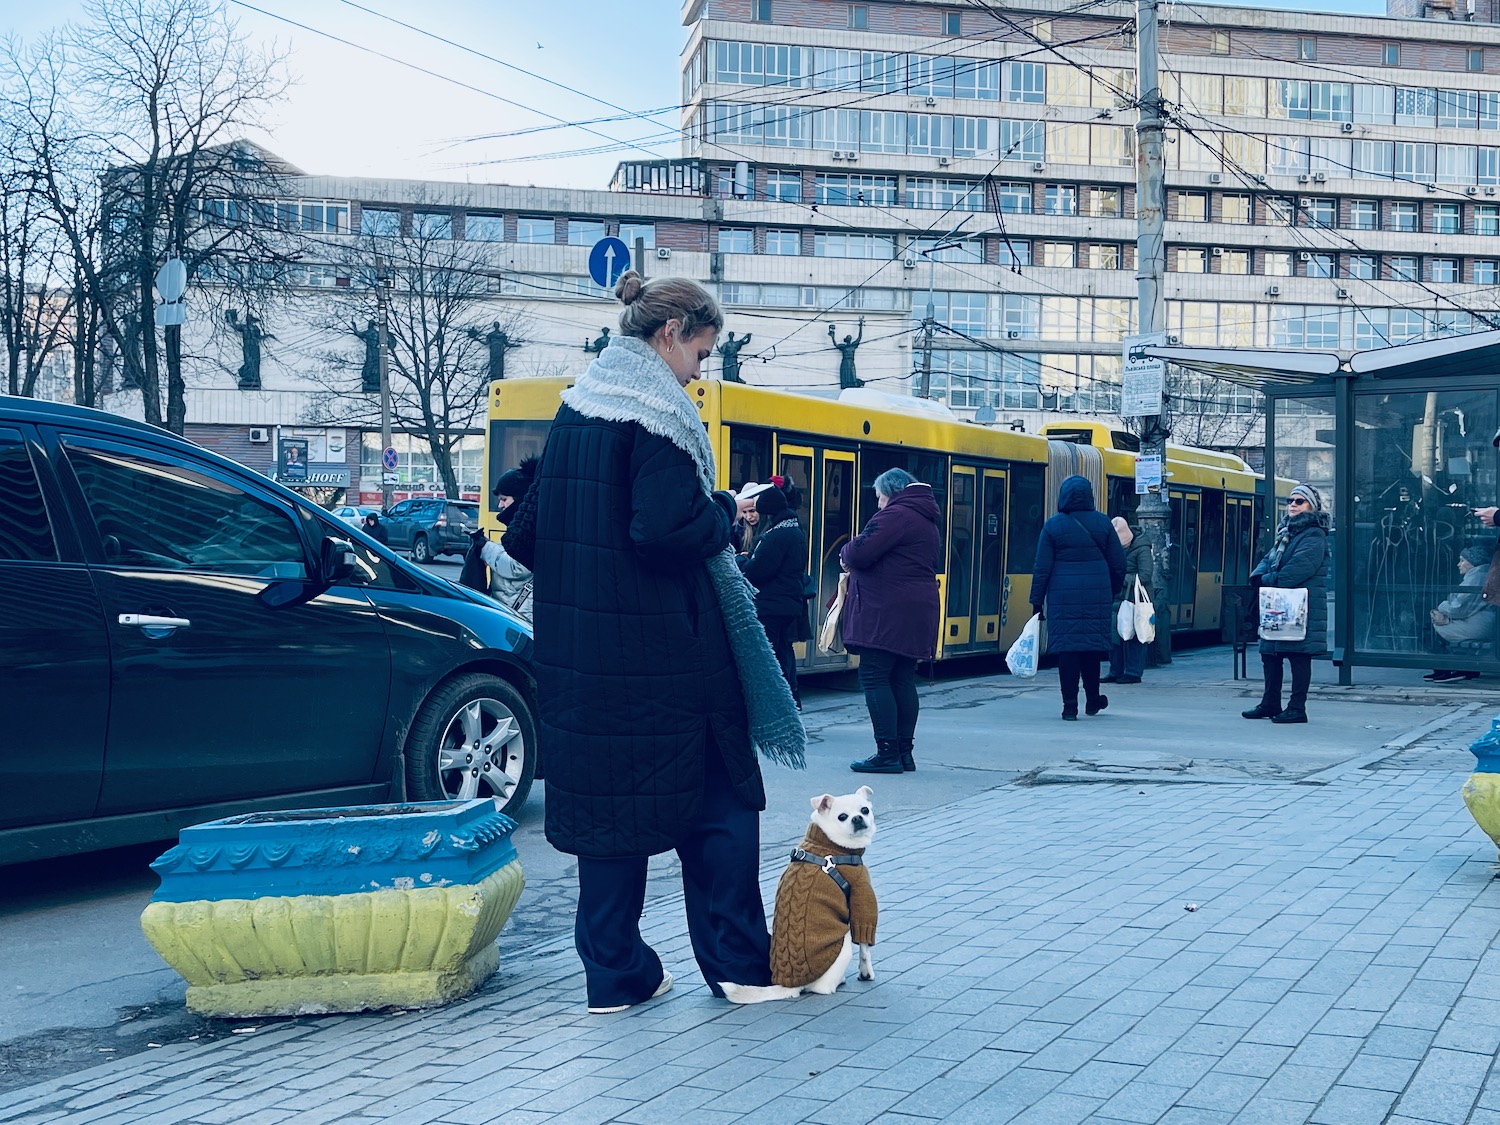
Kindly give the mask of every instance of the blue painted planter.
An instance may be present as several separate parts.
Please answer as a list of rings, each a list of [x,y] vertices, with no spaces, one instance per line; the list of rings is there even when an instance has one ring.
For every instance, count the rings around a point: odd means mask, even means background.
[[[143,931],[160,954],[189,981],[188,1006],[207,1015],[241,1016],[429,1006],[472,992],[499,964],[495,939],[519,897],[525,881],[511,838],[516,825],[487,800],[249,814],[184,829],[178,845],[151,864],[163,880],[142,918]]]

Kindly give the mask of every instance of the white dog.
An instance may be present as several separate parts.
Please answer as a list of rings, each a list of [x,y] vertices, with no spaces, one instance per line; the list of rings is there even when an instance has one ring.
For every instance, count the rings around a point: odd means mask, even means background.
[[[859,948],[859,980],[874,980],[870,948],[875,940],[878,906],[862,855],[876,833],[871,789],[866,785],[850,795],[836,797],[826,794],[811,799],[812,813],[807,833],[780,880],[777,892],[771,951],[772,986],[756,987],[720,983],[727,998],[738,1004],[796,997],[805,988],[813,993],[832,994],[843,981],[857,944]]]

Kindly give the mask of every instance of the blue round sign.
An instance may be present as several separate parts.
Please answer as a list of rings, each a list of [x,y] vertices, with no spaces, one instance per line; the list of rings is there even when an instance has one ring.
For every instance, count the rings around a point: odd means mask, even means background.
[[[630,250],[620,238],[607,237],[594,244],[589,256],[589,273],[593,281],[602,288],[612,288],[616,283],[620,275],[630,267]]]
[[[387,447],[383,450],[382,457],[382,464],[385,469],[393,471],[397,469],[399,464],[398,453],[394,447]]]

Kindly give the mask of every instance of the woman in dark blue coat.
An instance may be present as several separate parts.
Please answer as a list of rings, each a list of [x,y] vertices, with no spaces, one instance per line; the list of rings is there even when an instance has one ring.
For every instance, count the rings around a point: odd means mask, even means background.
[[[1059,490],[1058,513],[1044,523],[1034,565],[1031,599],[1034,613],[1046,611],[1047,651],[1058,656],[1064,720],[1077,720],[1078,684],[1081,676],[1086,694],[1086,713],[1093,716],[1108,706],[1108,698],[1099,692],[1100,662],[1107,654],[1111,638],[1111,611],[1114,593],[1122,584],[1126,567],[1125,553],[1109,519],[1095,508],[1092,487],[1086,478],[1074,475],[1064,480]]]

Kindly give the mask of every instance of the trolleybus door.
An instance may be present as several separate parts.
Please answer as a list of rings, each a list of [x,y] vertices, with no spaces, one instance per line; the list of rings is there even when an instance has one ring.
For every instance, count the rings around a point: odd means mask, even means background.
[[[1199,536],[1199,496],[1176,490],[1170,490],[1172,542],[1169,570],[1169,600],[1172,628],[1178,630],[1191,630],[1195,627],[1194,616],[1197,582]]]
[[[825,607],[835,595],[840,574],[839,553],[853,535],[857,494],[854,452],[816,449],[811,447],[782,445],[777,453],[778,472],[794,483],[804,496],[803,515],[809,550],[808,571],[816,580],[818,591],[809,608],[811,629],[815,633]],[[842,654],[821,656],[809,641],[795,646],[801,668],[847,667],[848,657]]]
[[[954,464],[950,473],[948,528],[948,565],[945,586],[944,623],[940,648],[942,652],[967,650],[972,643],[976,579],[975,575],[977,498],[976,467]]]
[[[1226,585],[1245,585],[1249,583],[1254,537],[1254,521],[1253,502],[1249,497],[1226,497],[1224,581]]]
[[[973,639],[976,651],[1000,651],[1000,640],[1006,617],[1006,585],[1005,548],[1007,532],[1007,481],[1005,472],[985,468],[980,487],[980,521],[978,529],[979,559],[976,575],[976,609]]]

